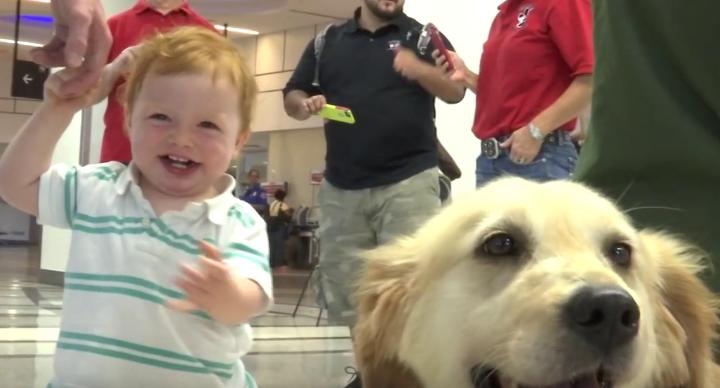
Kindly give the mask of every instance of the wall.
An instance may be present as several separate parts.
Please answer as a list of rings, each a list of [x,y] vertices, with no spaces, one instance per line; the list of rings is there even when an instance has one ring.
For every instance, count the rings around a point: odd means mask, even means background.
[[[39,105],[39,101],[11,98],[11,93],[13,49],[13,45],[0,44],[0,143],[7,143],[12,139],[33,111]],[[41,269],[59,271],[64,270],[69,250],[69,232],[53,228],[45,227],[42,232]],[[78,115],[64,135],[56,150],[54,160],[67,162],[76,163],[79,149],[80,120]],[[52,30],[48,29],[42,31],[30,31],[34,34],[25,34],[25,30],[21,29],[20,40],[25,40],[43,42],[43,32],[48,40]],[[20,45],[17,59],[30,60],[29,48]],[[23,217],[15,213],[16,222],[26,224],[34,221],[28,216]],[[36,235],[38,228],[33,225],[32,235]],[[8,217],[7,213],[2,217]]]
[[[41,269],[48,271],[59,271],[64,272],[68,260],[70,245],[70,231],[52,227],[44,226],[42,234],[41,257]],[[56,147],[53,156],[52,163],[78,164],[79,160],[81,136],[81,114],[77,113],[74,117],[70,125],[61,138]]]
[[[62,230],[50,227],[43,227],[41,255],[41,270],[46,271],[57,271],[64,272],[68,260],[70,243],[70,233],[66,230]],[[59,163],[78,164],[80,161],[80,146],[82,137],[81,118],[82,114],[78,112],[56,147],[53,157],[53,163]],[[107,14],[112,14],[115,7],[119,7],[128,8],[134,4],[134,0],[113,0],[112,2],[106,0],[102,1],[105,8],[112,10]],[[95,122],[92,126],[97,134],[98,128]],[[93,115],[94,120],[95,119],[102,114]],[[98,147],[95,151],[91,150],[97,154]],[[94,135],[92,139],[96,139]]]
[[[13,45],[2,43],[0,47],[0,148],[4,149],[29,117],[39,103],[33,100],[21,99],[16,99],[11,96],[13,57]],[[34,244],[40,228],[36,224],[34,218],[13,208],[9,205],[0,200],[0,240],[11,240]],[[18,52],[18,59],[29,60],[28,48],[20,46]],[[6,31],[0,31],[0,36],[12,38],[13,34]],[[21,29],[20,40],[28,39]]]
[[[289,182],[287,202],[294,207],[315,205],[318,186],[310,185],[310,175],[312,170],[323,170],[325,163],[325,140],[322,128],[305,129],[273,132],[270,138],[268,172],[269,180],[284,180]]]
[[[12,98],[10,95],[11,91],[13,59],[13,46],[6,44],[0,44],[0,143],[6,143],[11,140],[38,104],[38,102],[30,100]],[[20,47],[18,59],[29,60],[28,49]]]
[[[294,29],[252,37],[236,39],[235,41],[247,57],[255,73],[260,93],[258,97],[258,101],[253,130],[259,132],[307,128],[318,128],[322,126],[322,121],[318,116],[305,121],[294,120],[284,113],[282,90],[289,79],[301,55],[309,41],[315,36],[316,32],[322,29],[326,25],[320,25]]]
[[[269,181],[286,181],[290,184],[287,202],[294,207],[302,205],[306,206],[314,204],[317,187],[309,184],[311,170],[324,170],[325,142],[321,119],[317,117],[304,121],[298,121],[287,116],[284,112],[282,90],[289,79],[306,46],[326,24],[322,24],[234,40],[245,54],[254,71],[260,92],[252,131],[269,134],[267,176]]]

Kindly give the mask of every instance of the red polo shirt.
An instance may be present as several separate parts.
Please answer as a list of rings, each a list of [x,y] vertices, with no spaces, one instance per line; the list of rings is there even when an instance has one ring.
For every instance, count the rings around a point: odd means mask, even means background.
[[[215,31],[214,26],[208,21],[195,12],[186,1],[180,8],[163,15],[152,8],[144,0],[140,0],[137,4],[130,9],[109,18],[108,23],[113,38],[113,42],[108,59],[108,63],[115,59],[125,48],[137,44],[142,40],[155,34],[159,31],[166,31],[180,25],[195,25],[204,26]],[[125,82],[124,78],[116,84],[108,98],[108,102],[104,117],[105,127],[101,151],[101,162],[114,161],[127,162],[131,161],[131,150],[129,140],[124,130],[125,122],[124,108],[119,100],[118,89]]]
[[[594,61],[593,46],[592,11],[590,0],[508,0],[499,6],[499,12],[493,23],[481,57],[476,97],[476,108],[473,132],[477,137],[483,139],[509,134],[516,129],[524,127],[561,96],[576,76],[592,73]],[[562,125],[562,129],[574,129],[575,120]]]

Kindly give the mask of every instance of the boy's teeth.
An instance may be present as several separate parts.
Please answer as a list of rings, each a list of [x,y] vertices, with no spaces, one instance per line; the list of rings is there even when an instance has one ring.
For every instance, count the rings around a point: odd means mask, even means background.
[[[173,161],[177,162],[186,163],[190,161],[187,159],[182,158],[170,155],[168,155],[168,158]]]
[[[184,163],[180,163],[174,162],[170,164],[176,168],[184,169],[188,168],[188,165]]]

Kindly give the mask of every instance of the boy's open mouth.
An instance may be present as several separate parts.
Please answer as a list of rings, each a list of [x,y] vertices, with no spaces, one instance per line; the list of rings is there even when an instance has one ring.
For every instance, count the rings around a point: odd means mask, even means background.
[[[182,174],[191,172],[197,168],[201,164],[189,159],[173,155],[165,155],[160,157],[161,160],[165,167],[170,171],[177,174]]]

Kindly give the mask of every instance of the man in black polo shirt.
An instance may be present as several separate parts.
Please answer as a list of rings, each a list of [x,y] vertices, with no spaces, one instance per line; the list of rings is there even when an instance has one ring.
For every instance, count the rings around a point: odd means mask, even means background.
[[[435,96],[451,103],[459,102],[464,97],[464,89],[452,83],[433,63],[430,46],[422,55],[416,46],[422,25],[402,12],[404,0],[364,0],[352,19],[327,31],[319,63],[319,85],[313,85],[316,67],[314,40],[309,43],[284,91],[286,112],[293,118],[304,120],[317,113],[327,103],[349,107],[355,116],[356,124],[329,121],[324,125],[327,145],[325,179],[319,192],[321,253],[319,269],[322,290],[328,309],[328,318],[331,323],[353,326],[356,318],[355,305],[351,299],[354,284],[360,269],[358,251],[371,248],[413,231],[439,208],[436,135],[433,118]],[[351,386],[360,386],[356,380]]]

